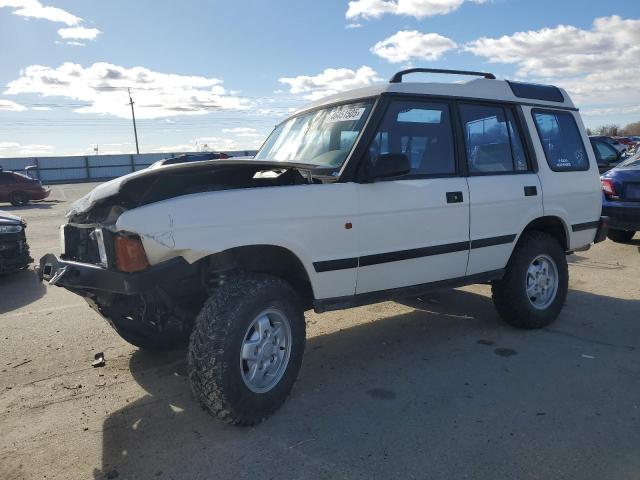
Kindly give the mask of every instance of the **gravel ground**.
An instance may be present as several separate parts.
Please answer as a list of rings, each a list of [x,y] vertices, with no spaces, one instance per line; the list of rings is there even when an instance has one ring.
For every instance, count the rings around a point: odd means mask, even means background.
[[[382,479],[523,478],[640,479],[640,257],[637,238],[630,246],[607,241],[570,258],[570,291],[565,309],[555,324],[541,331],[518,331],[501,323],[492,306],[489,287],[481,285],[437,292],[402,303],[387,303],[321,315],[307,313],[308,342],[303,366],[292,396],[278,414],[255,428],[240,428],[219,424],[193,401],[185,375],[185,352],[151,355],[126,344],[79,298],[61,288],[41,286],[32,270],[0,279],[0,479],[77,479],[100,478],[138,479],[351,478]],[[58,226],[69,203],[91,189],[91,184],[56,186],[49,201],[18,208],[0,206],[26,217],[33,258],[58,250]],[[106,367],[92,369],[93,354],[105,351]]]

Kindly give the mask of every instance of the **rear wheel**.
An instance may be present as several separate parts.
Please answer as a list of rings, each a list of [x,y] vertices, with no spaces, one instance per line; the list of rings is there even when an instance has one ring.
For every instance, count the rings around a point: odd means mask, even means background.
[[[27,194],[23,192],[17,191],[19,192],[13,192],[11,195],[10,201],[13,206],[21,206],[27,204],[29,200]]]
[[[631,241],[634,236],[636,232],[635,231],[625,230],[610,229],[607,235],[609,239],[615,242],[621,243],[625,243]]]
[[[211,296],[198,316],[191,338],[188,355],[189,377],[194,395],[214,416],[228,423],[243,425],[252,425],[260,422],[280,408],[293,387],[301,364],[305,341],[305,324],[303,311],[296,293],[290,285],[278,278],[261,274],[251,274],[230,279]]]
[[[523,234],[510,259],[503,279],[493,283],[492,290],[494,305],[504,321],[517,328],[530,329],[543,328],[554,321],[562,309],[568,291],[568,269],[565,254],[559,242],[554,237],[542,232],[534,231]]]

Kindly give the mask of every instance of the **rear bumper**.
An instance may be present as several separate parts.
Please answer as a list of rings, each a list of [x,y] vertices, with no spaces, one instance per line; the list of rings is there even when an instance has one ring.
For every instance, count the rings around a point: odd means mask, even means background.
[[[126,295],[135,295],[142,294],[151,290],[160,283],[177,281],[188,276],[193,273],[193,266],[187,263],[181,256],[158,264],[140,272],[132,273],[125,273],[106,269],[97,265],[62,260],[53,254],[47,254],[40,259],[39,265],[36,270],[41,281],[46,281],[50,284],[64,287],[75,291],[84,290],[114,293]]]
[[[640,230],[640,204],[636,205],[628,206],[621,206],[603,205],[602,214],[609,217],[609,225],[611,229],[633,230],[636,231]]]
[[[43,200],[47,198],[48,198],[51,193],[51,189],[47,188],[43,188],[42,190],[33,191],[29,191],[28,194],[30,200]]]

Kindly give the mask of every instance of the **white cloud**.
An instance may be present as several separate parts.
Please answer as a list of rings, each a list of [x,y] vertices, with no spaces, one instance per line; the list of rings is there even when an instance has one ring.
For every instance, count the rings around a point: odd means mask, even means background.
[[[443,54],[457,47],[456,43],[450,39],[436,33],[423,33],[414,30],[410,31],[399,31],[395,34],[375,44],[370,50],[372,53],[393,63],[406,62],[412,60],[424,60],[431,61],[439,59]]]
[[[27,110],[27,108],[15,102],[8,100],[0,99],[0,111],[9,111],[18,112]]]
[[[259,147],[261,142],[251,141],[237,141],[236,139],[216,137],[200,137],[191,140],[187,143],[171,145],[162,145],[151,149],[156,152],[183,152],[206,151],[221,151],[250,150]]]
[[[318,75],[312,76],[301,75],[296,77],[284,78],[279,79],[280,82],[289,86],[291,94],[304,94],[304,99],[313,100],[317,99],[346,90],[367,86],[373,83],[381,80],[378,76],[377,72],[370,67],[366,66],[362,66],[356,71],[345,68],[336,69],[332,68],[328,68]]]
[[[81,113],[90,113],[116,116],[123,118],[130,118],[130,108],[127,104],[128,100],[127,87],[131,88],[135,103],[136,118],[149,119],[183,115],[205,114],[213,111],[230,110],[246,110],[252,105],[248,100],[228,94],[222,84],[222,79],[156,72],[142,67],[129,68],[102,62],[86,67],[68,62],[56,68],[37,65],[30,66],[21,71],[21,76],[10,83],[4,93],[9,94],[35,93],[47,97],[63,97],[88,103],[74,111]]]
[[[42,5],[38,0],[0,0],[0,8],[5,7],[13,9],[13,14],[29,18],[43,19],[59,23],[63,23],[69,26],[79,25],[82,19],[60,8]]]
[[[222,129],[223,132],[228,133],[255,133],[257,130],[255,128],[241,127],[237,127],[235,128],[228,128]]]
[[[412,16],[418,19],[438,15],[444,15],[453,12],[462,6],[465,1],[475,3],[484,3],[488,0],[354,0],[349,2],[346,14],[346,19],[365,18],[363,19],[378,18],[386,14]]]
[[[53,146],[49,145],[35,144],[25,145],[15,142],[2,141],[0,144],[0,152],[3,157],[24,156],[31,156],[50,155],[54,148]]]
[[[256,128],[249,128],[238,127],[234,128],[226,128],[222,129],[222,132],[229,133],[233,134],[238,137],[252,138],[263,138],[266,136],[261,133],[257,132]]]
[[[516,33],[496,38],[481,38],[467,44],[464,49],[491,62],[517,65],[519,77],[551,82],[566,88],[576,101],[589,104],[620,103],[640,103],[640,20],[625,20],[618,16],[596,18],[590,31],[567,25]]]
[[[66,42],[67,45],[78,46],[86,46],[86,44],[81,42],[75,41],[70,41]]]
[[[360,23],[350,23],[344,26],[346,27],[344,28],[349,29],[357,29],[362,27],[364,26]]]
[[[53,110],[49,107],[32,107],[31,110],[40,111],[48,111]]]
[[[95,28],[88,28],[80,26],[76,26],[78,27],[62,28],[57,31],[61,38],[65,39],[86,40],[94,40],[98,35],[102,33],[99,29]]]
[[[622,105],[624,106],[609,108],[598,108],[582,110],[581,113],[584,116],[616,116],[621,115],[636,114],[640,113],[640,105]]]

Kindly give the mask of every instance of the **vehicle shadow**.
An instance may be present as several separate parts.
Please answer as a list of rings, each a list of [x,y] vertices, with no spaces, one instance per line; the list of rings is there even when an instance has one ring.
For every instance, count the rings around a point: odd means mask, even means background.
[[[59,204],[65,202],[58,200],[49,200],[45,201],[31,202],[27,204],[19,206],[14,206],[9,204],[2,206],[0,204],[0,210],[11,212],[29,210],[43,210],[50,209]]]
[[[535,472],[535,478],[558,478],[569,472],[577,478],[611,478],[640,469],[640,434],[631,418],[640,387],[629,380],[638,374],[638,367],[628,365],[615,370],[633,354],[640,335],[640,324],[634,321],[640,308],[640,300],[626,300],[572,290],[558,323],[542,331],[521,331],[501,324],[487,296],[463,290],[439,291],[402,302],[407,312],[378,319],[389,303],[350,311],[365,321],[356,326],[308,339],[301,375],[290,399],[276,415],[254,428],[240,428],[221,424],[205,412],[192,398],[185,375],[184,351],[160,355],[137,351],[130,358],[131,373],[147,394],[112,414],[104,421],[102,466],[94,471],[95,478],[247,478],[255,476],[273,478],[505,478],[517,476],[514,472]],[[602,315],[608,322],[584,321]],[[616,452],[615,456],[600,454],[603,449]],[[580,449],[575,440],[579,431]],[[313,317],[319,324],[323,317]]]
[[[8,312],[29,304],[33,303],[45,294],[46,289],[39,280],[34,270],[30,266],[28,269],[13,273],[4,275],[0,275],[0,314]]]

